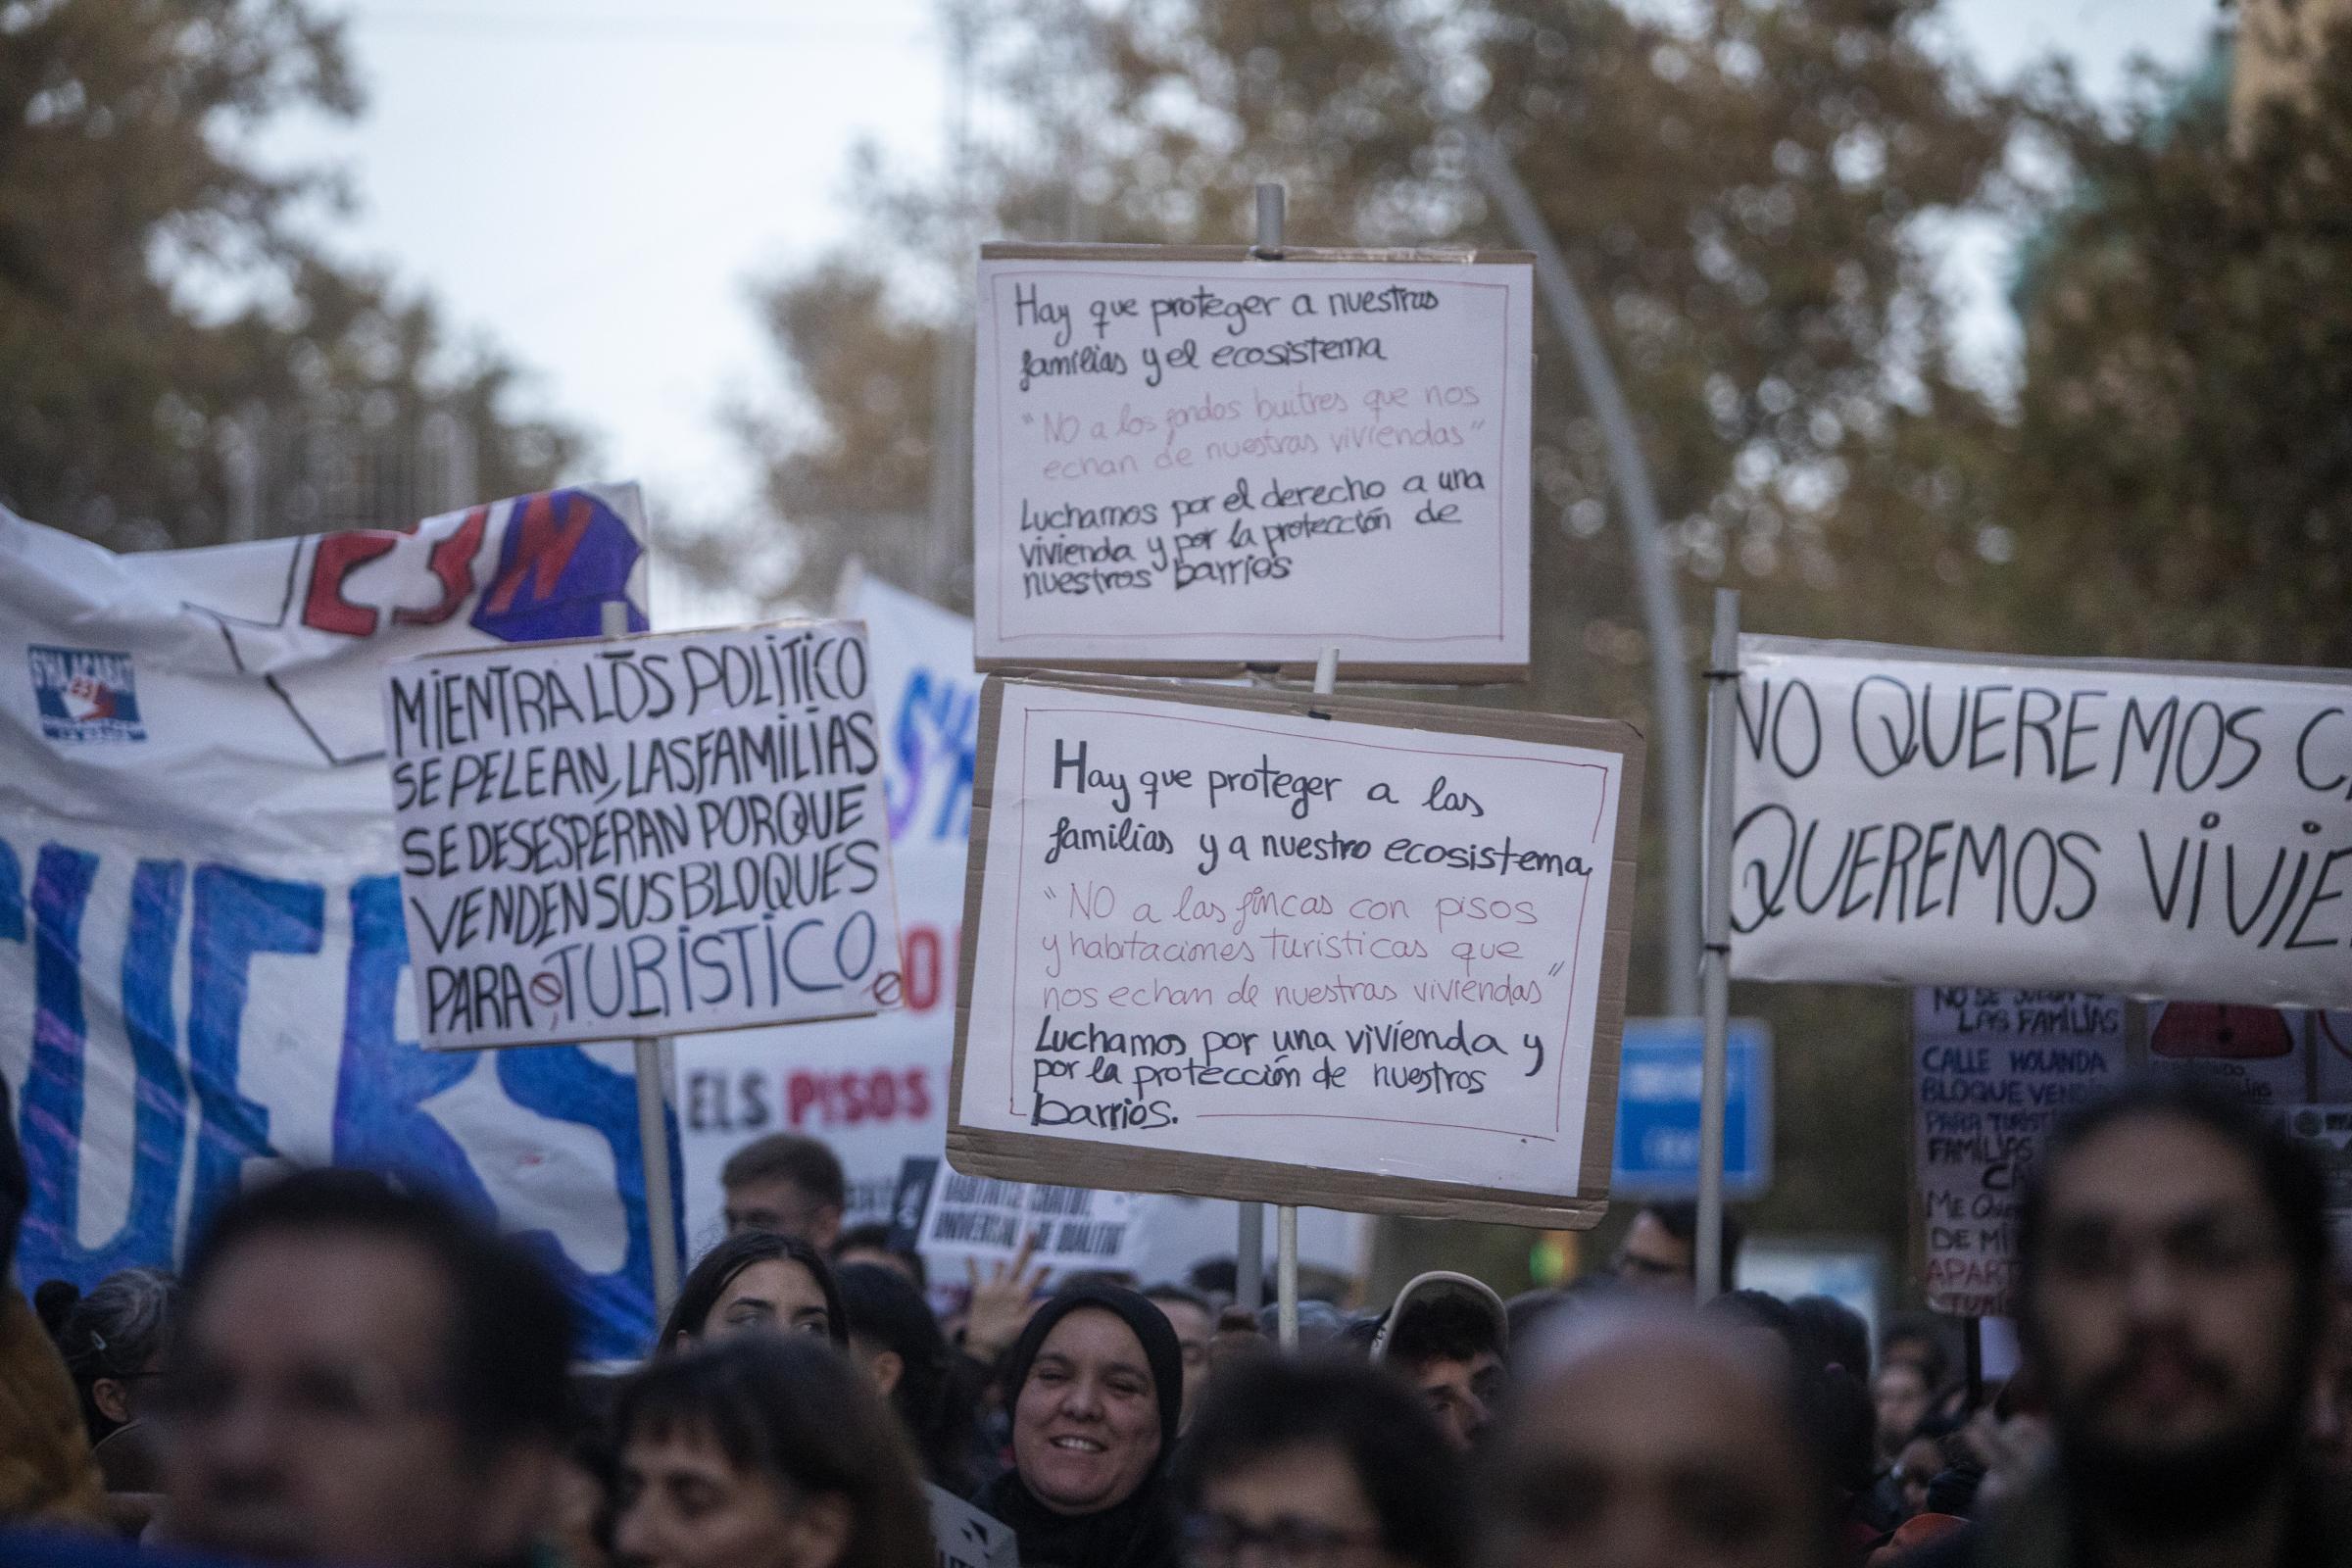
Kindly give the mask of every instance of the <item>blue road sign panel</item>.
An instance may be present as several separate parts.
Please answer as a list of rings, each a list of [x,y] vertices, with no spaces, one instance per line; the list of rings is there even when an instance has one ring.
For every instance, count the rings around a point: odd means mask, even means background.
[[[1613,1190],[1631,1196],[1690,1196],[1696,1194],[1703,1042],[1702,1020],[1694,1018],[1628,1019],[1625,1023],[1616,1127]],[[1727,1038],[1725,1194],[1738,1198],[1759,1197],[1770,1185],[1772,1137],[1770,1028],[1757,1019],[1732,1019]]]

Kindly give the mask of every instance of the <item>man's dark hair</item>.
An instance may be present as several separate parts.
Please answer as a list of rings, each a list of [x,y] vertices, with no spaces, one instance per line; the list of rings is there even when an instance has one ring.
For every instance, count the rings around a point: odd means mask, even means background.
[[[893,1227],[885,1222],[871,1221],[843,1229],[831,1247],[831,1259],[838,1267],[847,1252],[858,1250],[886,1253],[906,1265],[918,1290],[928,1290],[928,1269],[919,1250],[892,1244]]]
[[[482,1450],[516,1438],[552,1436],[563,1428],[568,1407],[568,1369],[574,1342],[574,1313],[566,1295],[535,1257],[435,1193],[396,1189],[378,1174],[357,1170],[316,1169],[291,1175],[231,1198],[191,1251],[183,1279],[185,1319],[193,1321],[216,1275],[239,1250],[267,1238],[354,1237],[420,1250],[441,1275],[448,1293],[451,1324],[445,1391],[467,1441]]]
[[[2052,1129],[2041,1155],[2029,1174],[2019,1209],[2018,1319],[2021,1336],[2030,1348],[2038,1348],[2037,1313],[2053,1176],[2082,1146],[2121,1123],[2138,1120],[2171,1120],[2196,1127],[2236,1151],[2246,1160],[2276,1223],[2296,1277],[2296,1344],[2302,1365],[2317,1351],[2328,1310],[2330,1251],[2327,1223],[2327,1179],[2322,1168],[2306,1150],[2251,1108],[2184,1078],[2149,1076],[2132,1079],[2068,1111]]]
[[[1467,1297],[1454,1291],[1417,1297],[1405,1303],[1388,1342],[1384,1357],[1391,1365],[1419,1369],[1438,1359],[1469,1361],[1482,1352],[1503,1352],[1493,1317]]]
[[[63,1333],[66,1323],[81,1297],[80,1289],[69,1280],[54,1278],[41,1282],[32,1293],[31,1301],[44,1329],[54,1341]]]
[[[1379,1520],[1382,1547],[1411,1568],[1460,1568],[1469,1558],[1473,1509],[1462,1464],[1422,1403],[1405,1386],[1358,1362],[1317,1358],[1295,1360],[1268,1356],[1225,1368],[1212,1377],[1175,1461],[1172,1482],[1179,1507],[1188,1513],[1200,1508],[1206,1486],[1256,1461],[1304,1446],[1329,1446],[1343,1454]]]
[[[1146,1298],[1161,1304],[1178,1303],[1196,1308],[1208,1318],[1213,1330],[1217,1313],[1204,1295],[1186,1286],[1172,1282],[1164,1282],[1145,1288],[1141,1293]]]
[[[818,1204],[847,1210],[846,1175],[837,1154],[820,1140],[796,1133],[782,1132],[765,1136],[739,1149],[723,1163],[721,1174],[721,1187],[730,1191],[745,1184],[781,1179],[790,1181]]]
[[[1920,1366],[1932,1391],[1942,1389],[1951,1375],[1951,1359],[1944,1332],[1936,1318],[1929,1313],[1903,1313],[1892,1316],[1881,1336],[1880,1359],[1882,1363],[1896,1359],[1909,1360]],[[1911,1343],[1922,1347],[1922,1354],[1889,1358],[1886,1348],[1899,1343]]]
[[[680,1333],[699,1340],[706,1321],[730,1283],[747,1268],[763,1261],[782,1260],[801,1264],[815,1282],[826,1303],[831,1341],[840,1348],[848,1346],[847,1318],[832,1268],[812,1245],[800,1238],[757,1230],[737,1233],[719,1242],[689,1273],[653,1348],[656,1356],[678,1351]]]
[[[1671,1238],[1692,1248],[1694,1259],[1698,1224],[1696,1203],[1690,1200],[1676,1200],[1648,1201],[1637,1214],[1646,1212],[1655,1218]],[[1737,1259],[1743,1238],[1743,1227],[1728,1210],[1722,1215],[1720,1286],[1728,1290],[1735,1279]]]
[[[1205,1296],[1231,1298],[1238,1291],[1238,1262],[1232,1256],[1217,1256],[1197,1261],[1188,1272],[1188,1281],[1192,1288]]]
[[[972,1490],[971,1461],[976,1411],[952,1377],[956,1360],[920,1292],[902,1275],[879,1264],[852,1261],[841,1266],[835,1279],[852,1340],[898,1355],[903,1370],[889,1397],[919,1456],[927,1479],[959,1495]]]
[[[1797,1320],[1810,1353],[1821,1367],[1836,1365],[1866,1383],[1872,1371],[1868,1325],[1858,1312],[1827,1296],[1809,1295],[1795,1298],[1788,1304]]]

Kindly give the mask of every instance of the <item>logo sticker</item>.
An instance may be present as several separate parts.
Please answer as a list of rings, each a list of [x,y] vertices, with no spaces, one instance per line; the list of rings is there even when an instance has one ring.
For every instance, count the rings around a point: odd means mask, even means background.
[[[54,742],[144,742],[147,738],[137,703],[132,660],[127,653],[29,645],[27,662],[44,738]]]

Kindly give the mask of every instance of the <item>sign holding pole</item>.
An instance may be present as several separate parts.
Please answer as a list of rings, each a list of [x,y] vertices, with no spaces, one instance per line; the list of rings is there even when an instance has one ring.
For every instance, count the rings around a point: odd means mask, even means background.
[[[669,1077],[663,1057],[663,1043],[659,1037],[639,1036],[632,1041],[635,1095],[639,1126],[643,1188],[648,1215],[656,1319],[665,1320],[679,1291],[682,1255],[671,1171],[672,1155],[665,1092]],[[608,640],[629,635],[629,606],[624,602],[608,602],[602,609],[602,632]]]
[[[1722,1276],[1724,1148],[1730,963],[1731,855],[1735,824],[1733,775],[1729,761],[1735,737],[1735,700],[1738,677],[1739,591],[1720,588],[1715,594],[1713,634],[1708,671],[1707,854],[1705,858],[1705,943],[1702,960],[1704,1032],[1699,1131],[1699,1179],[1694,1249],[1697,1300],[1703,1305],[1729,1284]]]
[[[1641,737],[1623,724],[1357,698],[1072,677],[992,678],[986,690],[948,1153],[958,1171],[1022,1179],[1570,1228],[1594,1223],[1605,1201],[1640,788]]]

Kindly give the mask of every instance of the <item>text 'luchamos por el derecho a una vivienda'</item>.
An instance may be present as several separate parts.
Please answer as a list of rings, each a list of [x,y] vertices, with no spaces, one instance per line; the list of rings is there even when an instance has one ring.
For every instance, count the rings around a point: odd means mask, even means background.
[[[1461,526],[1469,509],[1491,512],[1492,465],[1463,460],[1490,427],[1491,391],[1468,381],[1410,383],[1410,368],[1377,327],[1388,316],[1438,316],[1452,297],[1431,287],[1345,285],[1273,290],[1214,290],[1203,284],[1072,304],[1056,302],[1051,282],[1013,283],[1010,296],[1017,347],[1016,390],[1025,395],[1050,385],[1095,383],[1087,412],[1022,413],[1046,443],[1033,477],[1045,490],[1020,493],[1015,522],[1024,597],[1197,590],[1290,576],[1300,549],[1331,549],[1404,527]],[[1156,498],[1096,506],[1053,498],[1052,487],[1087,479],[1146,480],[1157,474]],[[1387,366],[1408,372],[1407,380],[1345,390],[1310,372],[1325,366]],[[1434,459],[1400,479],[1355,470],[1345,459],[1412,452]],[[1171,480],[1247,460],[1264,474],[1194,490]],[[1238,389],[1224,371],[1282,371]],[[1100,394],[1105,385],[1123,396],[1114,406]]]
[[[974,1003],[975,1021],[1007,1028],[1007,1109],[1024,1128],[1121,1139],[1252,1115],[1322,1115],[1554,1138],[1561,1122],[1565,1042],[1581,1090],[1615,828],[1615,758],[1562,747],[1513,747],[1492,739],[1344,727],[1287,715],[1142,710],[1028,713],[1020,729],[1018,807],[998,808],[989,853],[1018,855],[1018,867],[992,862],[991,887],[1017,887],[1017,906],[989,920],[1005,944]]]
[[[896,1001],[897,946],[866,649],[857,626],[836,623],[571,645],[433,662],[395,670],[387,693],[388,731],[401,865],[427,1037],[465,1044],[521,1036],[557,1038],[649,1031],[644,1020],[706,1028],[873,1010]]]
[[[1389,279],[1377,269],[1110,269],[1008,262],[984,266],[984,399],[978,513],[987,629],[1140,637],[1356,624],[1387,636],[1502,635],[1506,547],[1524,535],[1526,335],[1508,268],[1421,268]],[[1419,626],[1393,624],[1417,590]]]

